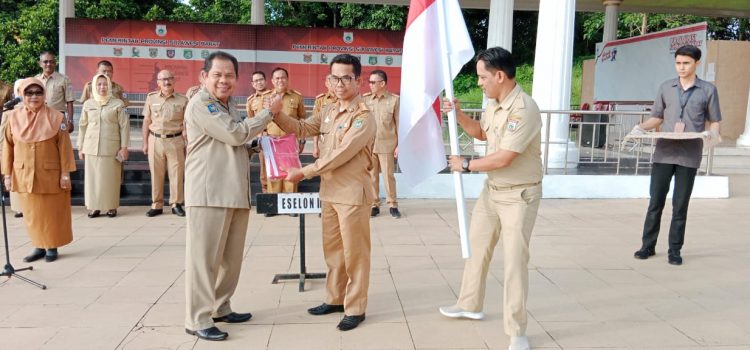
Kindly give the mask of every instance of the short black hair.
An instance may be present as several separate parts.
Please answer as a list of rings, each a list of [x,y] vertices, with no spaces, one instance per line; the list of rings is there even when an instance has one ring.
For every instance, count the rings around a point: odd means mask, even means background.
[[[281,67],[277,67],[272,70],[272,76],[278,71],[283,71],[288,79],[289,75],[289,74],[287,70]]]
[[[211,53],[205,58],[204,62],[203,71],[208,73],[212,67],[214,59],[218,59],[227,60],[231,61],[234,67],[235,75],[239,76],[238,75],[239,67],[238,60],[232,55],[226,52],[222,51],[215,51]]]
[[[106,60],[102,60],[97,63],[97,67],[101,66],[112,67],[113,69],[113,65],[110,61]]]
[[[511,53],[506,49],[499,47],[492,47],[480,52],[475,59],[477,61],[483,61],[487,70],[501,71],[505,73],[507,77],[511,79],[515,78],[517,64]]]
[[[51,51],[47,50],[43,50],[39,55],[40,60],[41,62],[41,57],[45,55],[50,55],[54,57],[56,57],[56,54]]]
[[[254,71],[251,75],[251,77],[257,74],[261,75],[265,80],[266,76],[264,72],[257,70],[259,71]]]
[[[359,58],[353,55],[349,54],[339,54],[332,59],[329,68],[334,64],[340,64],[349,65],[353,66],[353,70],[356,78],[360,77],[362,68]]]
[[[386,84],[388,79],[386,72],[378,69],[379,70],[374,70],[369,74],[374,75],[378,75]]]
[[[679,48],[675,51],[675,58],[679,55],[683,56],[687,56],[692,58],[696,61],[699,61],[701,57],[702,53],[700,49],[693,45],[686,45]]]

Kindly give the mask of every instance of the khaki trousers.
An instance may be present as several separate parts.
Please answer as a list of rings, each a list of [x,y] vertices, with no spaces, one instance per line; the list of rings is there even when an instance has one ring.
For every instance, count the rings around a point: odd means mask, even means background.
[[[503,315],[505,332],[510,336],[518,336],[525,335],[527,323],[527,312],[529,243],[537,214],[542,192],[541,184],[526,186],[516,186],[501,190],[492,189],[485,185],[473,210],[470,224],[469,237],[471,248],[471,257],[465,263],[460,295],[457,304],[462,309],[473,312],[481,312],[484,303],[487,273],[497,241],[502,240],[504,263],[504,278]]]
[[[395,176],[394,177],[395,167],[395,159],[393,153],[373,153],[373,167],[370,173],[372,179],[374,196],[373,207],[380,207],[379,182],[379,175],[382,171],[385,184],[388,205],[394,208],[398,206],[397,200]]]
[[[333,203],[322,202],[322,217],[323,251],[328,270],[326,284],[326,303],[332,305],[344,305],[345,314],[350,316],[364,314],[367,308],[370,267],[370,254],[371,248],[369,218],[370,220],[370,208],[366,205],[357,206]]]
[[[151,175],[152,197],[152,203],[151,208],[156,209],[162,209],[164,202],[164,188],[165,172],[168,173],[170,194],[169,204],[172,208],[177,204],[184,204],[184,182],[185,160],[185,140],[180,136],[169,138],[158,138],[153,135],[149,135],[148,142],[148,158]]]
[[[268,183],[266,175],[265,166],[265,161],[264,154],[261,150],[258,154],[259,158],[260,165],[260,169],[259,176],[262,190],[263,194],[268,192]]]
[[[297,192],[297,185],[296,183],[283,180],[271,180],[267,182],[268,184],[268,193],[292,193]]]
[[[185,328],[192,330],[200,330],[215,326],[212,317],[222,317],[232,312],[230,300],[235,291],[240,274],[250,209],[211,207],[187,207],[186,275],[185,279],[186,291],[186,311]]]

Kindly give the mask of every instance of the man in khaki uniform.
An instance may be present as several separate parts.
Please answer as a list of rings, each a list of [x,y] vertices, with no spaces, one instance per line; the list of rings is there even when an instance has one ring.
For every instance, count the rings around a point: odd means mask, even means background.
[[[308,310],[313,316],[345,311],[345,315],[337,327],[343,331],[352,329],[365,319],[369,283],[370,261],[370,240],[369,209],[372,199],[370,186],[371,153],[377,126],[359,93],[361,65],[357,57],[347,54],[341,54],[332,59],[328,79],[335,88],[338,102],[330,105],[321,112],[306,120],[288,116],[284,113],[275,113],[274,120],[283,131],[296,133],[302,137],[320,135],[321,141],[321,156],[315,162],[301,169],[288,169],[287,180],[297,182],[304,178],[321,177],[320,196],[322,203],[322,224],[324,257],[328,268],[326,287],[326,302]],[[282,110],[281,105],[270,108],[275,112]]]
[[[215,327],[215,322],[239,323],[251,320],[251,313],[233,313],[230,300],[238,284],[250,211],[249,164],[249,154],[246,144],[254,139],[271,119],[270,111],[263,111],[254,118],[241,119],[239,113],[231,105],[231,95],[237,83],[238,65],[236,58],[224,52],[215,51],[206,58],[203,70],[204,88],[191,99],[186,108],[185,121],[188,134],[188,151],[186,161],[185,188],[187,215],[186,272],[186,332],[207,340],[224,340],[229,335]]]
[[[129,106],[129,100],[125,96],[123,87],[117,83],[113,80],[113,76],[114,72],[112,63],[107,60],[103,60],[98,62],[97,66],[97,70],[96,74],[103,74],[110,78],[112,86],[112,95],[117,98],[124,102],[125,107]],[[88,81],[84,86],[82,92],[79,102],[83,103],[87,100],[92,97],[91,90],[91,81]]]
[[[263,95],[264,95],[272,90],[267,89],[265,72],[260,71],[254,71],[251,76],[251,84],[255,91],[255,92],[246,99],[246,110],[248,117],[254,117],[256,113],[258,113],[263,110]],[[258,154],[260,168],[259,177],[262,191],[267,193],[267,179],[265,171],[265,165],[262,152]],[[264,216],[271,216],[269,213]]]
[[[277,96],[281,96],[282,100],[282,113],[299,120],[303,120],[307,117],[302,96],[299,92],[289,89],[288,79],[289,79],[287,70],[278,66],[272,72],[272,82],[274,86],[273,93]],[[268,187],[267,192],[272,193],[289,193],[297,191],[297,184],[286,180],[268,180]],[[266,131],[267,135],[277,137],[288,134],[275,123],[272,122],[267,125]],[[305,139],[297,133],[297,137],[299,141],[300,153],[303,148],[305,143]]]
[[[73,119],[73,107],[74,95],[72,83],[68,77],[56,71],[57,63],[55,55],[49,51],[45,51],[40,54],[39,65],[42,69],[42,73],[34,76],[45,84],[46,98],[46,103],[49,107],[59,111],[65,115],[66,127],[70,133],[74,130]]]
[[[373,150],[373,168],[371,172],[373,195],[375,199],[372,204],[371,217],[377,216],[380,212],[379,181],[380,173],[382,172],[385,184],[390,215],[395,218],[400,218],[401,214],[398,209],[395,176],[395,158],[397,154],[399,114],[399,96],[387,91],[387,74],[381,70],[374,70],[369,77],[369,86],[371,91],[363,96],[368,107],[375,118],[377,126],[377,134]]]
[[[515,81],[516,64],[510,52],[497,46],[479,53],[477,57],[477,72],[479,84],[490,101],[480,121],[475,121],[461,111],[457,100],[444,102],[444,110],[456,109],[459,124],[472,137],[487,141],[487,157],[470,160],[456,156],[450,156],[449,164],[452,171],[472,171],[487,172],[488,178],[472,213],[469,236],[472,254],[465,264],[460,294],[455,305],[440,308],[440,312],[447,317],[479,319],[484,318],[483,307],[487,274],[494,249],[498,241],[502,239],[504,274],[503,318],[505,331],[510,337],[510,350],[521,350],[530,349],[526,335],[527,313],[529,242],[536,218],[542,192],[541,130],[542,122],[540,113],[536,104]]]
[[[186,134],[184,126],[184,112],[188,101],[187,97],[174,92],[174,74],[167,70],[162,70],[157,75],[157,84],[160,90],[148,94],[144,103],[143,116],[143,151],[148,157],[151,175],[152,195],[152,204],[146,215],[152,217],[163,213],[164,196],[164,179],[165,171],[168,171],[170,190],[170,198],[169,203],[173,214],[180,216],[186,216],[183,207],[184,199],[183,190],[185,159]]]
[[[337,101],[337,98],[334,89],[328,81],[326,76],[325,85],[328,90],[324,93],[317,95],[314,102],[314,106],[312,111],[312,115],[318,114],[328,105]],[[313,139],[313,152],[312,154],[314,158],[318,158],[320,154],[319,141],[319,136],[315,136]]]

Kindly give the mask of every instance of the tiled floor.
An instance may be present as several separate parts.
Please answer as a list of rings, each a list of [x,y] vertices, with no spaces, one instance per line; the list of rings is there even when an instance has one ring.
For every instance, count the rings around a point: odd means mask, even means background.
[[[42,291],[17,279],[0,279],[0,349],[455,349],[506,349],[509,342],[502,329],[502,260],[499,248],[490,271],[484,321],[450,320],[439,315],[437,307],[455,302],[463,267],[457,238],[455,206],[451,201],[409,200],[400,203],[405,217],[397,221],[384,214],[372,220],[372,270],[367,319],[357,330],[343,333],[334,329],[341,315],[311,317],[304,310],[324,300],[323,280],[308,281],[305,292],[299,294],[296,282],[270,284],[273,274],[298,271],[297,220],[289,217],[266,218],[253,214],[248,232],[247,247],[240,284],[232,303],[238,311],[253,311],[254,317],[248,324],[220,326],[231,333],[229,341],[218,343],[201,342],[184,333],[184,260],[185,220],[170,214],[147,219],[144,207],[122,207],[118,218],[87,218],[82,207],[74,207],[75,242],[61,249],[61,259],[55,263],[35,262],[33,270],[20,273],[49,286]],[[665,239],[660,240],[656,257],[643,262],[631,258],[637,247],[647,200],[543,200],[532,242],[528,332],[534,349],[606,349],[750,349],[750,180],[750,176],[732,176],[731,183],[732,199],[691,201],[683,267],[667,265]],[[319,218],[308,214],[307,265],[309,272],[323,272]],[[16,269],[27,265],[20,260],[31,249],[21,219],[8,218],[12,260]]]

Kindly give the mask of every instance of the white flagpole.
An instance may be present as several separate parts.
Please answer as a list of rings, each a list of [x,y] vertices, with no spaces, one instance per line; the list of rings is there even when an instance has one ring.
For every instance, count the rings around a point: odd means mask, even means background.
[[[462,257],[467,260],[471,254],[467,227],[465,202],[461,172],[452,172],[458,218],[459,234],[461,245]],[[443,80],[447,83],[445,87],[446,97],[452,101],[454,97],[454,93],[452,83],[452,74],[450,64],[450,56],[447,50],[448,46],[446,30],[448,25],[445,13],[445,7],[444,0],[438,0],[439,34],[442,47],[445,51],[446,64],[442,65]],[[456,113],[455,109],[448,113],[448,122],[450,142],[451,155],[460,155],[458,144],[458,139],[456,119]]]

